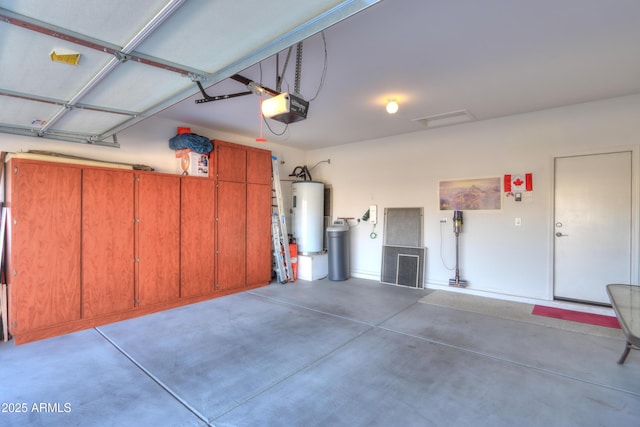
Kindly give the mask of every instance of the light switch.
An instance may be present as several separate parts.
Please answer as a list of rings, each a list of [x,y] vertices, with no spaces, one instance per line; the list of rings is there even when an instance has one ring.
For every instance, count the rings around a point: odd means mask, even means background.
[[[520,217],[516,217],[515,220],[515,226],[521,226],[522,222]]]

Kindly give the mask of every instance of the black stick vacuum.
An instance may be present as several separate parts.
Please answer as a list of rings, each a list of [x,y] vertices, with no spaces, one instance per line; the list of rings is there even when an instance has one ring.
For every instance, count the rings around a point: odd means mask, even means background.
[[[461,231],[463,222],[463,212],[455,210],[453,214],[453,227],[456,240],[456,253],[455,274],[455,278],[449,280],[449,286],[459,287],[463,288],[467,286],[467,280],[460,280],[459,269],[459,235]]]

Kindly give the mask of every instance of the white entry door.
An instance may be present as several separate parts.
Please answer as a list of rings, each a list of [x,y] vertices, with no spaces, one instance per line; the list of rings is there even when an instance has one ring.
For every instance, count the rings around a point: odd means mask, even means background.
[[[632,159],[631,152],[612,153],[556,158],[555,163],[554,286],[555,298],[609,304],[605,286],[610,283],[630,283],[631,273],[631,165]]]

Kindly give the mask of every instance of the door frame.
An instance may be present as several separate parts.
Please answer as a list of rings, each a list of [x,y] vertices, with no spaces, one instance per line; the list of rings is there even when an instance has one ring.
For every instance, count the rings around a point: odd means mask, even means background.
[[[549,301],[561,301],[555,299],[555,242],[554,235],[555,203],[555,187],[556,183],[555,168],[555,161],[557,158],[607,154],[626,152],[631,152],[631,257],[630,270],[631,284],[636,285],[640,283],[639,255],[640,241],[640,220],[639,216],[640,210],[640,148],[637,146],[611,146],[613,147],[593,148],[582,150],[574,150],[554,153],[550,160],[550,172],[551,177],[550,182],[548,224],[547,223],[549,255],[549,283],[547,291]]]

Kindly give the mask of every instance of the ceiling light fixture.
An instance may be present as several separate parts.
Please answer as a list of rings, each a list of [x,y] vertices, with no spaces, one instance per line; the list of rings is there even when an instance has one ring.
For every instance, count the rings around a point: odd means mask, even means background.
[[[387,113],[391,114],[395,114],[398,110],[399,107],[397,102],[396,102],[395,98],[389,98],[387,101],[386,109]]]

